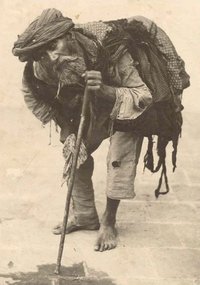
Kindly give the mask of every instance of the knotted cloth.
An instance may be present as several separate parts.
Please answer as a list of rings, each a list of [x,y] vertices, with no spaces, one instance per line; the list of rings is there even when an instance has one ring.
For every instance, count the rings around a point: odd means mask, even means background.
[[[72,166],[72,159],[74,152],[75,154],[76,142],[76,136],[75,134],[71,134],[66,138],[63,149],[63,154],[65,161],[65,163],[63,171],[63,178],[62,185],[69,180]],[[83,139],[81,142],[78,159],[77,162],[77,167],[75,168],[79,169],[82,164],[87,160],[88,156],[88,155],[85,144],[84,145]]]
[[[48,9],[44,10],[40,16],[36,18],[20,36],[18,36],[18,40],[14,43],[14,46],[12,51],[15,56],[19,56],[19,60],[25,58],[33,52],[33,50],[37,49],[51,41],[62,36],[68,32],[74,25],[72,19],[63,16],[61,12],[56,9],[52,8],[53,9]]]

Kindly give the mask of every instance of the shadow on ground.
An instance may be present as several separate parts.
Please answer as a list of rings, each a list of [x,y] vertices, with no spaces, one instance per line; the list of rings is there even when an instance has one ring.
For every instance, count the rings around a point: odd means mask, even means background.
[[[11,285],[81,285],[116,285],[108,276],[108,275],[102,272],[97,272],[91,269],[92,275],[86,276],[83,263],[74,264],[74,265],[70,267],[66,267],[62,266],[61,271],[61,275],[55,275],[54,272],[56,266],[55,264],[39,265],[37,272],[33,272],[23,273],[24,272],[5,274],[0,274],[0,277],[5,278],[5,284]]]

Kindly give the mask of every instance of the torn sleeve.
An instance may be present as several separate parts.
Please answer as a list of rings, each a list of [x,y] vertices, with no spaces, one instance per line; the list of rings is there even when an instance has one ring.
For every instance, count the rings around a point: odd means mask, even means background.
[[[152,96],[150,91],[139,75],[138,71],[136,67],[136,63],[133,60],[130,54],[127,51],[121,58],[117,64],[116,68],[118,69],[118,73],[120,77],[121,82],[120,83],[121,87],[116,88],[116,100],[112,111],[110,115],[111,119],[118,119],[122,120],[129,119],[134,119],[141,115],[152,102]]]
[[[47,124],[51,119],[54,119],[56,112],[49,104],[36,96],[29,86],[29,85],[24,75],[22,83],[22,91],[24,95],[24,100],[26,105],[30,111],[34,114],[36,118],[40,120],[43,124]]]

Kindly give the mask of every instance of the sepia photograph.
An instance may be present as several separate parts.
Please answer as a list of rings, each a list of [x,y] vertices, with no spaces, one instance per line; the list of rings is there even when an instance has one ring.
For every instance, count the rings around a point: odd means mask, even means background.
[[[0,200],[0,285],[200,285],[200,124],[200,0],[86,0],[41,0],[0,0],[1,45],[0,84]]]

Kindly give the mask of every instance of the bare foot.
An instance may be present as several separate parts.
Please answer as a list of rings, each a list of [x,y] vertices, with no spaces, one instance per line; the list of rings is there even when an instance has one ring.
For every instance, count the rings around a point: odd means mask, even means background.
[[[116,219],[116,215],[120,200],[115,200],[108,198],[107,197],[107,202],[106,209],[103,215],[100,228],[97,239],[94,249],[96,251],[104,252],[103,251],[112,249],[116,247],[117,245],[117,231],[115,227]]]
[[[66,232],[66,234],[73,233],[71,232],[82,230],[98,230],[100,226],[97,222],[97,224],[83,225],[76,225],[75,221],[74,220],[70,220],[67,225]],[[62,232],[62,223],[60,223],[54,227],[52,231],[54,235],[60,235]]]
[[[115,227],[115,226],[108,225],[104,225],[102,224],[99,231],[96,243],[95,244],[94,250],[97,251],[103,252],[103,251],[112,249],[116,247],[117,245],[117,231]]]

